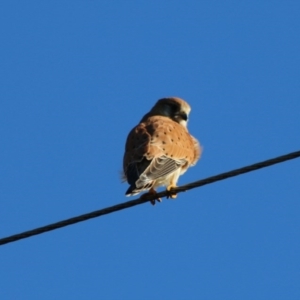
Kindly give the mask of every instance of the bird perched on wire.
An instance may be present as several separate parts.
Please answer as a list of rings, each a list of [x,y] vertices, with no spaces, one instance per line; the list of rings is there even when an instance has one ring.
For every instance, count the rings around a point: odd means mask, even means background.
[[[175,188],[179,177],[191,166],[195,165],[201,154],[201,147],[198,141],[187,131],[187,123],[189,114],[191,110],[189,104],[182,99],[175,97],[171,97],[158,100],[151,110],[141,119],[140,123],[131,130],[127,138],[123,163],[124,179],[131,185],[126,192],[126,196],[130,196],[135,195],[143,191],[149,191],[144,195],[152,194],[156,194],[155,188],[166,185],[170,198],[176,198],[176,193],[172,192],[172,188]],[[155,205],[155,200],[151,200],[151,204]],[[162,200],[156,197],[156,200],[160,201]]]

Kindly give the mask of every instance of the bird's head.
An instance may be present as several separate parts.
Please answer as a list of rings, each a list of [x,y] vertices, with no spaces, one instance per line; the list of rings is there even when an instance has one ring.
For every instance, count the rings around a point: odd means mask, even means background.
[[[169,98],[164,98],[157,101],[157,102],[151,110],[149,114],[152,115],[159,115],[167,117],[185,127],[187,127],[187,123],[189,114],[191,110],[191,109],[188,103],[181,99],[176,97],[167,97]]]

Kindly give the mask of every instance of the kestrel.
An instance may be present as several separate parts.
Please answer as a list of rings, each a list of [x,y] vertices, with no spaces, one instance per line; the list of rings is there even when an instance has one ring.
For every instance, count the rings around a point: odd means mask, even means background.
[[[176,186],[179,176],[186,172],[189,167],[195,165],[201,154],[201,148],[199,142],[187,131],[187,121],[191,109],[188,103],[181,99],[176,97],[159,99],[152,109],[143,117],[138,125],[131,130],[127,138],[123,163],[124,177],[130,185],[126,192],[126,196],[130,196],[135,195],[143,191],[150,191],[146,194],[156,194],[155,188],[162,186],[166,186],[169,192]],[[170,192],[170,198],[176,198],[176,194]],[[150,202],[155,205],[155,199]],[[161,201],[158,197],[156,200]]]

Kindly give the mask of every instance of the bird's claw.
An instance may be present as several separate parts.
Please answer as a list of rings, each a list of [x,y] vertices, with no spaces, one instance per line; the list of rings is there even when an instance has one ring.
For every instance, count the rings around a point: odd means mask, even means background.
[[[172,199],[178,198],[177,197],[177,193],[171,191],[173,187],[174,188],[178,187],[175,185],[172,185],[172,184],[168,186],[167,189],[168,192],[167,199],[171,198]]]
[[[150,189],[149,191],[141,196],[142,200],[144,197],[144,199],[149,197],[150,196],[152,197],[157,195],[157,193],[154,189]],[[156,201],[161,202],[162,202],[162,199],[158,197],[155,198],[150,200],[150,203],[154,206],[156,203]]]

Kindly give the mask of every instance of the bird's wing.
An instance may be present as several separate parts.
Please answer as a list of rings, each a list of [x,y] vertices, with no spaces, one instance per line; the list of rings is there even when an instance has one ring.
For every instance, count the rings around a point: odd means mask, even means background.
[[[149,189],[154,181],[171,174],[181,167],[187,167],[195,160],[195,144],[194,140],[184,127],[168,118],[159,116],[150,117],[144,122],[140,124],[131,131],[127,139],[125,153],[123,162],[124,172],[128,182],[133,188],[144,189]]]

